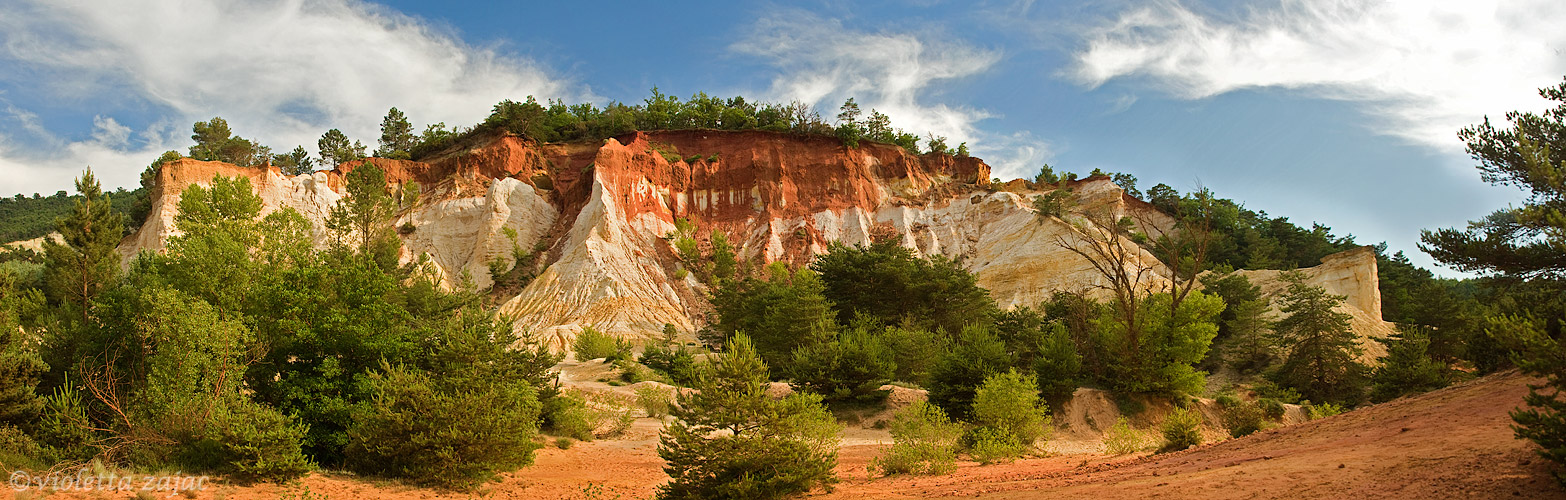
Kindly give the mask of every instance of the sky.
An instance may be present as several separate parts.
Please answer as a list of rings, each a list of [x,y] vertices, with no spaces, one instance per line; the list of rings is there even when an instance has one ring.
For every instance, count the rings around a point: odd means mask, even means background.
[[[373,147],[381,117],[395,105],[420,128],[429,122],[468,126],[483,119],[496,101],[533,96],[579,102],[639,102],[653,86],[679,97],[696,93],[809,103],[829,117],[846,98],[890,115],[898,128],[964,142],[1002,178],[1031,177],[1044,164],[1081,174],[1096,169],[1134,174],[1143,189],[1162,182],[1184,192],[1201,187],[1304,226],[1319,222],[1364,244],[1385,243],[1441,275],[1460,276],[1435,264],[1416,247],[1420,228],[1458,227],[1524,197],[1520,190],[1483,184],[1456,131],[1513,110],[1541,110],[1548,106],[1536,89],[1561,83],[1566,66],[1566,12],[1555,0],[1378,1],[1342,0],[1007,2],[920,0],[856,2],[673,1],[660,5],[592,0],[545,2],[298,0],[249,2],[165,0],[149,1],[0,0],[0,195],[56,192],[89,166],[109,186],[135,187],[140,171],[163,151],[188,148],[191,123],[221,115],[237,134],[285,152],[335,127]]]

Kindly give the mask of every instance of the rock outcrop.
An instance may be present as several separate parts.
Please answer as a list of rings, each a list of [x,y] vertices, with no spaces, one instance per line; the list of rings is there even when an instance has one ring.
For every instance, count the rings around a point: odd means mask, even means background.
[[[944,255],[973,271],[1002,307],[1036,306],[1055,291],[1091,291],[1102,280],[1088,262],[1065,248],[1088,211],[1132,218],[1146,232],[1169,231],[1175,221],[1101,177],[1069,182],[1075,207],[1061,218],[1036,216],[1026,182],[989,187],[989,167],[977,158],[910,154],[895,146],[871,144],[849,149],[833,139],[769,133],[696,130],[636,133],[594,144],[538,144],[508,135],[420,162],[371,159],[304,176],[287,177],[276,171],[189,160],[168,163],[160,170],[149,221],[120,245],[127,260],[143,250],[158,251],[172,234],[180,191],[193,184],[209,184],[215,175],[250,177],[268,212],[292,206],[315,225],[319,245],[326,241],[325,218],[342,193],[344,175],[368,161],[387,172],[388,189],[407,190],[417,183],[420,197],[396,216],[405,262],[427,258],[448,286],[489,286],[489,263],[497,258],[509,265],[515,250],[539,253],[537,277],[500,306],[521,328],[544,333],[562,345],[587,325],[622,336],[656,335],[665,323],[693,333],[707,307],[701,287],[692,277],[675,278],[680,264],[665,238],[681,217],[693,222],[698,236],[722,231],[746,259],[804,264],[834,241],[855,245],[889,237],[925,256]],[[1312,280],[1351,299],[1345,307],[1368,336],[1389,330],[1380,322],[1374,258],[1351,252],[1325,259]],[[1251,279],[1273,288],[1274,273],[1256,272]],[[1152,255],[1140,251],[1137,260],[1159,267]]]

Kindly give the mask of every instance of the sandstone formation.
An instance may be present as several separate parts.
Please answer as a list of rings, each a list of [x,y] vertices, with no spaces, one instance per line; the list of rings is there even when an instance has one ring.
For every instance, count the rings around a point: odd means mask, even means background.
[[[368,161],[386,171],[389,190],[419,190],[418,202],[402,209],[395,221],[403,241],[403,262],[427,259],[447,286],[490,286],[489,263],[497,259],[508,266],[515,250],[537,253],[537,277],[513,296],[503,298],[500,309],[522,329],[544,333],[562,345],[587,325],[622,336],[655,336],[666,322],[689,334],[697,328],[707,307],[702,287],[692,277],[675,278],[681,265],[666,239],[680,217],[692,221],[702,239],[716,229],[731,239],[743,260],[803,264],[835,242],[858,244],[889,237],[922,255],[950,257],[972,271],[1002,307],[1036,306],[1055,291],[1091,291],[1103,280],[1087,261],[1066,249],[1091,213],[1132,218],[1145,233],[1169,232],[1175,221],[1101,177],[1069,182],[1074,207],[1061,218],[1036,216],[1026,182],[989,187],[990,168],[977,158],[910,154],[898,147],[873,143],[849,149],[833,139],[769,133],[690,130],[636,133],[595,144],[536,144],[512,135],[458,147],[423,162],[371,159],[308,175],[288,177],[273,169],[255,169],[186,159],[163,165],[153,195],[153,211],[146,224],[123,242],[119,250],[128,260],[142,250],[158,251],[171,234],[180,191],[191,184],[209,184],[214,175],[246,175],[261,196],[267,212],[293,206],[316,226],[318,245],[326,242],[325,218],[342,195],[343,175]],[[1362,334],[1380,336],[1391,330],[1380,320],[1374,255],[1353,251],[1324,259],[1311,281],[1350,298],[1346,307]],[[1278,288],[1274,272],[1253,272],[1252,278],[1273,293]],[[1161,270],[1152,255],[1138,249],[1136,260]]]

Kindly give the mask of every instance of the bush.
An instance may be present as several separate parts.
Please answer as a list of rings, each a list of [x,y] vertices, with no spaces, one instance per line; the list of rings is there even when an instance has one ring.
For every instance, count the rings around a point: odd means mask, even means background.
[[[18,428],[10,426],[0,426],[0,470],[41,469],[53,464],[56,460],[52,453]]]
[[[467,490],[492,479],[499,473],[532,463],[533,452],[539,445],[534,442],[540,408],[534,388],[527,381],[473,379],[454,384],[442,384],[428,373],[403,367],[391,367],[369,377],[373,400],[348,431],[347,465],[360,473],[408,478],[419,484]]]
[[[1243,401],[1241,400],[1235,395],[1231,393],[1224,393],[1215,398],[1215,403],[1222,408],[1231,408],[1243,404]]]
[[[986,465],[1001,462],[1010,462],[1027,452],[1027,447],[1021,444],[1017,437],[1004,429],[988,427],[978,427],[971,430],[967,438],[970,457],[981,464]]]
[[[638,405],[646,411],[648,417],[655,418],[661,418],[668,415],[671,407],[672,391],[656,385],[650,384],[635,389]]]
[[[1142,451],[1147,446],[1145,437],[1143,433],[1132,428],[1128,420],[1124,417],[1119,417],[1114,425],[1104,434],[1103,441],[1105,453],[1118,456]]]
[[[583,441],[590,441],[594,438],[593,431],[599,426],[592,419],[593,415],[588,409],[586,399],[578,393],[574,392],[563,392],[545,402],[542,409],[543,419],[546,429],[557,435],[568,437]]]
[[[925,402],[919,402],[898,411],[888,425],[894,442],[893,446],[883,455],[872,460],[870,467],[871,471],[886,476],[898,474],[945,474],[954,470],[959,437],[962,433],[960,424],[952,422],[940,408]]]
[[[1266,399],[1270,399],[1275,400],[1281,403],[1294,404],[1300,403],[1302,396],[1299,392],[1292,388],[1281,386],[1270,380],[1264,380],[1252,389],[1259,398]]]
[[[1200,430],[1200,426],[1202,418],[1199,412],[1191,408],[1180,407],[1173,410],[1166,419],[1161,428],[1165,443],[1158,452],[1163,453],[1183,450],[1201,444],[1203,440]]]
[[[1333,403],[1323,403],[1319,404],[1308,404],[1304,405],[1308,418],[1312,420],[1334,416],[1342,413],[1345,409],[1341,406]]]
[[[1268,398],[1263,398],[1256,401],[1266,418],[1275,421],[1281,420],[1286,413],[1286,409],[1282,403],[1274,399]]]
[[[1030,374],[1020,374],[1013,370],[988,377],[975,394],[973,407],[975,422],[979,426],[997,429],[1017,439],[1017,444],[1024,450],[1032,448],[1039,439],[1049,439],[1051,419],[1046,404],[1040,402],[1036,379]]]
[[[572,345],[577,361],[583,362],[595,359],[603,358],[611,362],[618,360],[631,358],[631,346],[629,342],[598,331],[591,327],[585,327],[577,336]]]
[[[1260,430],[1263,424],[1263,412],[1259,405],[1252,403],[1239,402],[1225,408],[1223,414],[1223,422],[1232,437],[1242,437]]]
[[[696,369],[695,354],[684,346],[676,344],[677,332],[673,324],[665,324],[662,340],[647,344],[637,361],[665,377],[674,385],[689,387],[695,381]]]

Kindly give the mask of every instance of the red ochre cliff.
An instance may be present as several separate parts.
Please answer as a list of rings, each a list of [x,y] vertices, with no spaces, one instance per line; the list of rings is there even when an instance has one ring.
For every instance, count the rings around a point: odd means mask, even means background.
[[[207,184],[216,174],[249,176],[268,211],[291,206],[314,222],[318,243],[324,244],[326,213],[343,197],[343,175],[368,162],[385,170],[390,190],[420,186],[419,202],[397,214],[405,262],[426,258],[446,284],[456,286],[466,277],[481,288],[490,286],[489,261],[511,259],[513,248],[541,250],[538,276],[500,306],[519,328],[540,332],[564,344],[585,326],[625,336],[654,335],[668,323],[689,334],[707,307],[702,287],[690,274],[677,279],[679,265],[666,239],[679,217],[691,221],[700,240],[715,230],[725,234],[745,259],[805,263],[834,241],[857,244],[890,237],[921,254],[950,256],[975,273],[1001,306],[1036,305],[1056,290],[1085,290],[1098,278],[1089,265],[1054,242],[1073,228],[1058,220],[1040,222],[1030,207],[1031,192],[1020,182],[990,187],[990,167],[978,158],[911,154],[896,146],[866,143],[851,149],[834,139],[754,131],[689,130],[635,133],[597,143],[539,144],[510,134],[454,148],[422,162],[371,158],[308,175],[289,177],[274,169],[243,168],[221,163],[183,160],[166,164],[159,173],[150,220],[120,245],[127,260],[142,250],[160,251],[173,228],[179,193],[191,184]],[[1373,258],[1367,275],[1362,258],[1326,259],[1319,276],[1351,294],[1350,303],[1375,337],[1384,334],[1366,306],[1376,305]],[[1071,187],[1079,209],[1109,209],[1151,224],[1167,225],[1169,218],[1100,177],[1076,181]]]

